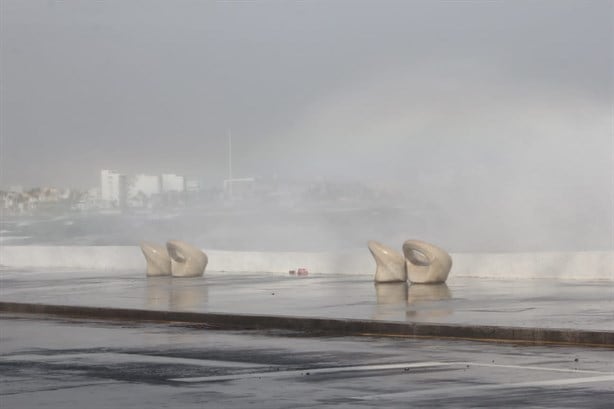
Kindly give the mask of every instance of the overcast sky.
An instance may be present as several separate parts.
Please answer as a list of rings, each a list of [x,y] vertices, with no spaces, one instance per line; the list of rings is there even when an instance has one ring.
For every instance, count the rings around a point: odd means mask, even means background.
[[[614,1],[308,1],[213,2],[209,1],[73,1],[1,0],[2,136],[1,185],[97,186],[100,168],[112,168],[127,174],[172,172],[202,179],[206,184],[219,185],[226,172],[226,131],[233,130],[235,176],[287,177],[314,180],[356,180],[417,190],[449,212],[483,214],[482,225],[514,215],[511,220],[529,226],[545,218],[540,231],[562,232],[583,225],[582,236],[598,232],[600,242],[612,246],[614,154],[613,141],[613,35]]]
[[[113,1],[72,1],[2,0],[2,184],[78,186],[96,185],[101,167],[126,172],[173,172],[216,181],[226,172],[226,128],[232,129],[237,176],[279,175],[308,178],[402,179],[416,172],[433,177],[498,178],[583,183],[587,181],[603,186],[612,180],[612,109],[613,1],[313,1],[309,2]]]

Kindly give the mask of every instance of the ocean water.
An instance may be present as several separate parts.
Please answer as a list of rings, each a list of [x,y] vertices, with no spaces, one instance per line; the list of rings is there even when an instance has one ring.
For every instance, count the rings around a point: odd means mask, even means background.
[[[256,251],[323,251],[365,247],[367,241],[373,239],[391,242],[400,246],[405,239],[424,235],[425,227],[411,211],[391,208],[329,209],[303,210],[299,209],[269,210],[243,208],[239,209],[198,210],[194,209],[163,213],[136,213],[78,214],[49,217],[24,217],[4,218],[0,223],[0,238],[5,245],[77,245],[110,246],[135,245],[144,240],[158,242],[163,242],[170,239],[181,239],[199,246],[227,250]]]
[[[505,218],[495,220],[455,217],[438,212],[419,211],[405,207],[337,207],[331,208],[263,208],[203,209],[195,208],[153,213],[128,213],[68,214],[44,217],[40,216],[9,217],[4,214],[0,221],[0,245],[55,245],[122,246],[137,245],[142,241],[164,242],[170,239],[184,240],[203,248],[236,251],[280,251],[317,252],[365,249],[368,240],[377,240],[391,247],[400,249],[406,239],[420,239],[434,243],[450,252],[489,253],[563,251],[612,251],[612,232],[605,228],[598,229],[589,225],[577,229],[570,225],[556,225],[546,220],[543,225],[524,226]]]

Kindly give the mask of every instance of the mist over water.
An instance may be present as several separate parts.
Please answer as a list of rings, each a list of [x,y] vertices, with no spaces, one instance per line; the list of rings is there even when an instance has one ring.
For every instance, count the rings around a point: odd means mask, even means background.
[[[36,218],[26,221],[19,217],[20,222],[3,221],[3,245],[136,245],[143,240],[163,243],[170,239],[185,240],[205,249],[256,251],[330,251],[366,248],[366,240],[375,239],[399,248],[404,240],[416,238],[437,243],[453,252],[509,252],[610,250],[608,232],[589,224],[579,227],[571,222],[569,230],[551,228],[552,219],[541,220],[537,225],[514,225],[519,219],[494,221],[488,224],[475,216],[468,220],[457,221],[450,217],[443,217],[440,209],[424,209],[420,213],[412,207],[405,208],[366,207],[345,210],[265,209],[259,208],[218,212],[202,212],[196,209],[187,209],[169,216],[129,214],[119,215],[69,215],[57,218]]]
[[[248,250],[327,250],[363,247],[370,238],[397,247],[409,237],[432,241],[453,252],[614,250],[614,204],[613,33],[612,2],[394,2],[224,3],[190,2],[24,2],[7,0],[2,3],[1,185],[96,187],[100,169],[116,169],[128,174],[173,172],[197,178],[206,186],[220,187],[227,174],[227,129],[233,130],[233,175],[315,188],[295,191],[292,205],[254,200],[218,205],[206,199],[186,207],[117,215],[71,213],[58,216],[2,216],[3,243],[107,245],[182,239],[206,248]],[[314,199],[314,189],[327,189],[328,201]]]

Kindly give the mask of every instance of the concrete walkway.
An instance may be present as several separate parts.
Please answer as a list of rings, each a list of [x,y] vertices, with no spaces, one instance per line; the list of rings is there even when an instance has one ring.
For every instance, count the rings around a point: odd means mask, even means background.
[[[146,278],[141,274],[125,273],[50,271],[26,271],[4,270],[1,277],[0,301],[6,303],[21,303],[176,312],[209,313],[232,315],[248,314],[261,316],[314,318],[332,320],[353,320],[417,324],[436,324],[458,326],[485,326],[601,332],[614,336],[614,284],[607,282],[552,281],[540,280],[503,280],[451,277],[447,284],[434,286],[397,284],[376,285],[368,278],[362,276],[340,275],[290,276],[207,272],[204,278],[179,279],[165,278]]]

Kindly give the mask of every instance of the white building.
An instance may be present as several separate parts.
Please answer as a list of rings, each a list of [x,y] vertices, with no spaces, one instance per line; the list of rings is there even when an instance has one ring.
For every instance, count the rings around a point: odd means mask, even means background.
[[[185,179],[183,176],[179,176],[174,174],[161,174],[161,190],[163,193],[172,192],[185,192]]]
[[[143,195],[147,197],[160,193],[160,177],[156,175],[137,174],[137,175],[131,177],[128,188],[128,198],[135,197],[139,195]]]
[[[111,170],[101,170],[101,176],[100,197],[104,207],[120,207],[124,205],[126,191],[125,180],[125,176]]]
[[[137,174],[129,178],[127,189],[127,204],[131,207],[147,207],[151,205],[151,197],[160,193],[160,177],[158,176],[142,174]]]

